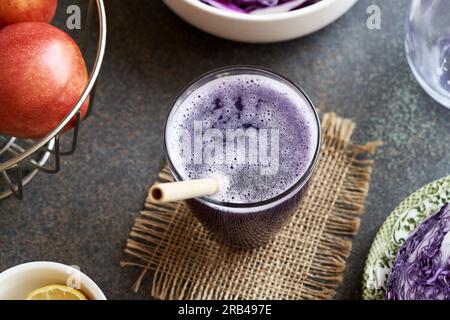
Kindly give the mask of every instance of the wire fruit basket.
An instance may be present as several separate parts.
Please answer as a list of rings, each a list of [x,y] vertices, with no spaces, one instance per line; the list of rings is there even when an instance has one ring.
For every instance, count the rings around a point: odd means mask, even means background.
[[[85,101],[90,98],[89,114],[94,103],[95,84],[98,77],[105,53],[107,28],[106,21],[105,9],[103,0],[87,0],[87,7],[86,20],[79,43],[83,54],[90,50],[92,22],[98,20],[97,46],[87,85],[80,98],[71,111],[47,136],[38,141],[22,139],[0,135],[0,201],[12,195],[21,200],[24,198],[24,187],[40,172],[48,174],[55,174],[60,171],[61,163],[61,157],[69,156],[76,151],[81,119],[81,109]],[[74,118],[76,119],[74,127],[71,131],[64,133],[64,128]]]

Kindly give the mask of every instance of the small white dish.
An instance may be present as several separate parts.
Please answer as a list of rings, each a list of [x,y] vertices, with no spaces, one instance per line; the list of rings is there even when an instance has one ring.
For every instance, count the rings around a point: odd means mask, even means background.
[[[198,0],[162,0],[173,12],[192,25],[208,33],[227,39],[236,41],[252,43],[269,43],[289,40],[304,36],[323,28],[333,22],[340,17],[352,7],[358,0],[323,0],[310,6],[289,12],[279,13],[254,15],[234,12],[229,10],[216,8],[206,4]]]
[[[106,300],[105,296],[98,286],[86,275],[74,268],[66,265],[52,262],[31,262],[14,267],[5,271],[0,274],[0,300],[25,300],[28,294],[36,289],[50,285],[68,285],[74,287],[84,293],[89,300]]]

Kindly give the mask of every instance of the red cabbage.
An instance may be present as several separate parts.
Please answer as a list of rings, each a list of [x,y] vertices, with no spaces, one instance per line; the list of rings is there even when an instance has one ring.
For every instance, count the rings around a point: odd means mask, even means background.
[[[388,279],[387,287],[386,298],[390,300],[450,300],[450,204],[446,204],[440,211],[423,222],[405,242],[399,251]]]
[[[298,9],[311,5],[322,0],[318,0],[260,0],[200,0],[200,1],[218,8],[231,10],[233,11],[245,13],[251,13],[258,10],[271,8],[275,7],[289,3],[294,3],[294,7],[290,7],[286,5],[286,11]],[[300,3],[296,6],[295,3]]]

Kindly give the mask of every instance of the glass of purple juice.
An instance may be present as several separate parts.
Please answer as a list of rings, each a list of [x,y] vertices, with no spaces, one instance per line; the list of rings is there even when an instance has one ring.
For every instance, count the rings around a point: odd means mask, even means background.
[[[165,131],[165,147],[170,170],[177,181],[215,177],[221,180],[221,191],[213,196],[191,199],[187,203],[199,220],[220,243],[239,248],[252,248],[264,245],[287,223],[295,212],[305,192],[318,160],[321,141],[320,121],[312,102],[300,88],[286,78],[261,68],[246,66],[235,66],[212,71],[193,82],[178,96],[167,119]]]

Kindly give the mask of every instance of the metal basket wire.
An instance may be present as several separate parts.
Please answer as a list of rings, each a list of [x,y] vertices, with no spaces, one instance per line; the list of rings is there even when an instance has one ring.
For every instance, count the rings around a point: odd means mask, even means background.
[[[61,157],[68,156],[74,153],[76,149],[81,119],[80,114],[80,110],[87,98],[90,97],[90,103],[88,115],[92,107],[95,93],[95,84],[98,77],[105,53],[107,28],[106,21],[105,9],[103,0],[88,0],[87,20],[84,30],[85,33],[83,37],[82,50],[87,44],[90,33],[91,23],[96,13],[98,17],[98,41],[95,59],[87,86],[76,104],[71,111],[57,127],[45,137],[38,141],[20,139],[0,135],[0,200],[1,200],[13,195],[21,200],[24,196],[24,186],[27,184],[40,172],[48,174],[56,174],[60,169]],[[76,119],[74,127],[70,132],[64,134],[64,129],[69,122],[74,118]]]

